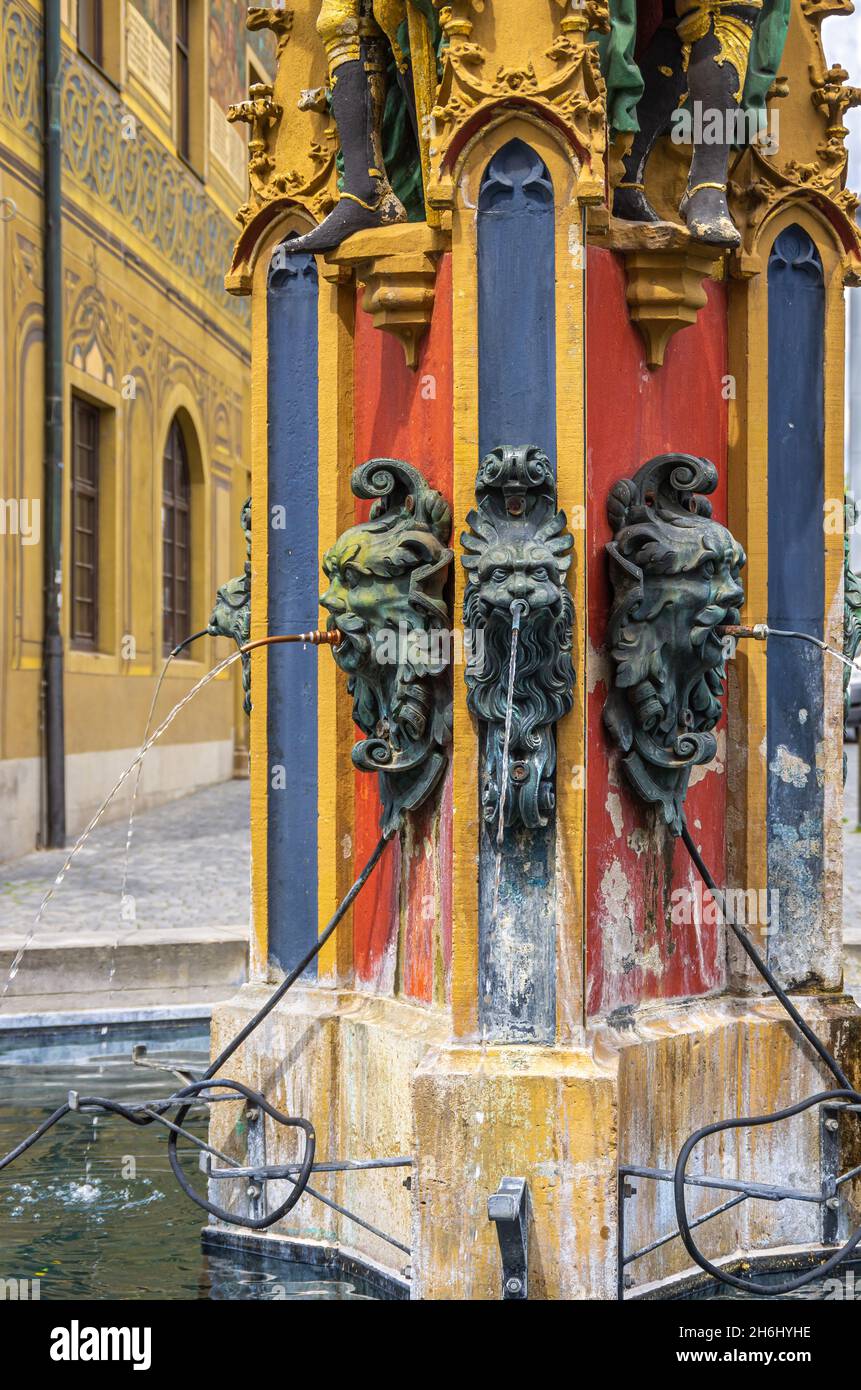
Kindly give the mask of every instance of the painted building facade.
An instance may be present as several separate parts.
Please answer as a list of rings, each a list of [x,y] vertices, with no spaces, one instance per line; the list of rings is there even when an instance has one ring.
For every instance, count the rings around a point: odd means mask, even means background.
[[[272,68],[271,36],[246,33],[235,4],[164,0],[62,0],[62,42],[64,401],[63,597],[67,822],[69,833],[81,830],[138,748],[168,646],[207,625],[217,586],[242,568],[246,553],[238,516],[250,488],[248,467],[250,326],[248,306],[224,293],[222,267],[235,235],[233,215],[247,185],[246,137],[226,122],[226,106]],[[3,522],[0,555],[0,857],[13,857],[43,842],[42,549],[37,537],[44,459],[41,12],[30,0],[9,0],[0,17],[4,78],[0,108],[0,258],[4,270],[0,307],[0,491]],[[202,694],[192,718],[179,722],[148,760],[140,790],[148,804],[230,776],[247,762],[247,727],[233,673]],[[205,638],[171,666],[158,709],[163,714],[228,647],[224,640]]]

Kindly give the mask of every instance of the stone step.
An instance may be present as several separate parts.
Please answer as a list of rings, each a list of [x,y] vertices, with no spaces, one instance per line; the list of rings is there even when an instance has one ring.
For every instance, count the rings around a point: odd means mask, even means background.
[[[182,931],[133,929],[112,939],[104,933],[42,933],[31,943],[0,1006],[0,1017],[117,1008],[130,1009],[174,1007],[217,1002],[229,998],[247,978],[249,934],[248,927],[190,927]],[[21,936],[0,932],[0,991],[23,940]]]

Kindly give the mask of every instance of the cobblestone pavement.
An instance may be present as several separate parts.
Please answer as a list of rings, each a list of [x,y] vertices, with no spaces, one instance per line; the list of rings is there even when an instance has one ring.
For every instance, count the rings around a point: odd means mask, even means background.
[[[118,929],[128,932],[136,927],[173,933],[188,927],[248,926],[250,915],[249,781],[235,779],[136,815],[129,865],[126,909],[120,910],[127,827],[125,818],[96,830],[76,857],[47,908],[39,930],[50,934],[103,932],[113,939]],[[28,934],[44,894],[62,867],[66,851],[36,852],[0,867],[0,933],[5,939]]]
[[[49,931],[115,931],[119,927],[137,926],[173,931],[184,926],[235,926],[249,923],[250,861],[248,782],[235,779],[136,816],[126,893],[134,900],[135,922],[122,921],[121,890],[127,825],[124,819],[98,829],[80,852],[46,912],[42,925]],[[4,935],[27,934],[44,893],[62,866],[62,852],[36,853],[0,867],[0,930]],[[855,830],[858,823],[858,744],[847,744],[848,770],[844,799],[844,931],[861,942],[861,833]]]

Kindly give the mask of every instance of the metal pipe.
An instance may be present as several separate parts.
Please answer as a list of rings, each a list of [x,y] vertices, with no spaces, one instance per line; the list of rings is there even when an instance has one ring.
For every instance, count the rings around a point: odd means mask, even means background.
[[[264,1181],[290,1179],[301,1173],[301,1165],[295,1163],[286,1165],[273,1165],[261,1167],[250,1167],[232,1166],[227,1169],[218,1169],[210,1166],[205,1170],[208,1177],[215,1179],[231,1179],[241,1177],[246,1177]],[[391,1158],[360,1161],[350,1160],[315,1163],[312,1168],[313,1173],[341,1173],[361,1171],[397,1169],[414,1166],[414,1159],[406,1157],[395,1157]]]
[[[654,1252],[679,1237],[679,1231],[677,1227],[671,1232],[657,1239],[650,1244],[629,1254],[622,1259],[622,1266],[626,1267],[630,1264]],[[692,1230],[703,1225],[748,1200],[748,1194],[744,1193],[734,1197],[718,1207],[711,1210],[689,1223]]]
[[[328,629],[296,634],[282,634],[274,635],[248,642],[239,649],[240,653],[249,653],[264,646],[300,643],[304,645],[320,646],[325,645],[334,647],[339,645],[343,639],[342,634],[338,629]]]
[[[826,1199],[822,1193],[770,1184],[686,1174],[684,1180],[686,1186],[739,1192],[750,1198],[776,1202],[791,1200],[823,1205]],[[627,1176],[652,1179],[661,1182],[674,1182],[676,1176],[673,1171],[640,1167],[626,1167],[621,1170]]]
[[[60,117],[61,79],[61,41],[60,0],[45,0],[43,7],[43,185],[44,225],[43,230],[45,409],[44,457],[44,517],[43,707],[46,803],[43,841],[48,848],[63,848],[66,841],[63,641],[60,624],[62,593],[62,531],[64,466],[63,385],[62,213],[61,176],[62,144]]]

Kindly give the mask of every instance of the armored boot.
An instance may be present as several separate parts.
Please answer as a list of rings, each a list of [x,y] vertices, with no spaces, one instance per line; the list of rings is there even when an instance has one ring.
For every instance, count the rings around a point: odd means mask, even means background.
[[[339,65],[333,77],[332,107],[340,138],[344,164],[343,188],[337,205],[318,227],[300,238],[292,238],[282,246],[286,254],[326,252],[333,249],[354,232],[407,221],[406,211],[389,184],[376,151],[374,104],[365,62],[352,60]]]
[[[694,128],[697,133],[687,187],[679,208],[680,214],[695,240],[718,246],[737,247],[742,240],[729,212],[726,193],[729,160],[733,144],[740,139],[738,128],[752,35],[757,12],[750,6],[713,0],[703,16],[704,7],[681,21],[680,32],[684,41],[686,29],[691,39],[688,82]],[[706,135],[715,132],[718,138],[708,143]],[[703,17],[707,26],[703,34]]]
[[[665,0],[663,21],[640,61],[640,67],[644,82],[644,91],[637,110],[639,131],[635,134],[631,148],[623,163],[624,179],[614,189],[613,216],[635,222],[654,223],[660,220],[644,192],[644,178],[647,161],[658,138],[668,130],[674,112],[678,107],[687,84],[682,55],[682,44],[678,34],[674,0]]]

